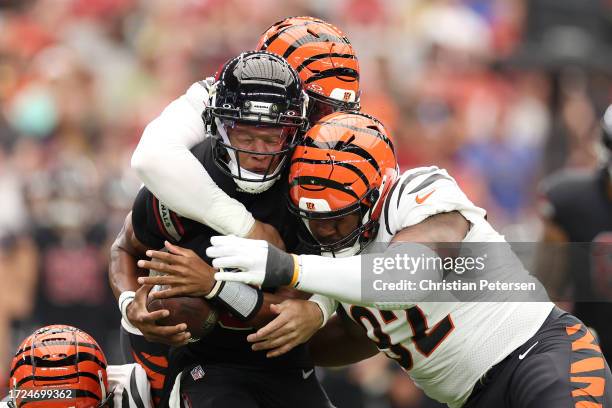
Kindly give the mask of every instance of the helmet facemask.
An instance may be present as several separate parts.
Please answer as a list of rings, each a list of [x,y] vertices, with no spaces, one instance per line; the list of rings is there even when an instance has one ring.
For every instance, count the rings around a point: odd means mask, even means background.
[[[345,102],[318,94],[313,92],[307,92],[309,98],[309,102],[307,116],[310,123],[314,123],[326,116],[335,112],[346,111],[344,112],[353,111],[359,111],[360,107],[359,101],[353,102],[349,101]]]
[[[289,198],[289,210],[295,215],[300,217],[304,224],[305,229],[299,231],[298,237],[302,244],[311,251],[319,252],[322,256],[337,257],[345,257],[357,255],[363,251],[376,237],[379,226],[378,218],[382,204],[380,198],[380,191],[384,191],[386,183],[384,179],[379,189],[373,189],[369,191],[352,205],[335,211],[331,211],[328,203],[324,200],[301,197],[297,205]],[[314,234],[310,226],[310,220],[331,222],[351,215],[356,213],[358,221],[354,229],[343,237],[331,243],[321,243]]]
[[[292,157],[289,175],[289,209],[302,219],[305,225],[301,240],[306,247],[334,257],[341,257],[355,255],[363,251],[376,237],[385,199],[397,177],[398,169],[392,140],[380,122],[371,116],[358,112],[336,112],[321,119],[308,130],[296,148]]]
[[[213,138],[213,153],[216,163],[224,163],[224,170],[228,169],[236,184],[247,193],[259,193],[267,190],[280,178],[286,165],[289,155],[295,146],[298,136],[297,128],[287,127],[279,128],[271,127],[279,132],[279,144],[280,149],[269,152],[264,152],[240,148],[237,143],[232,144],[229,133],[234,126],[236,122],[214,118],[217,125],[217,137]],[[267,165],[255,171],[247,170],[240,159],[245,156],[250,157],[259,157],[263,163],[267,161]]]
[[[281,175],[302,131],[306,129],[308,123],[306,117],[308,97],[302,89],[296,73],[284,60],[272,54],[260,51],[243,54],[225,65],[218,81],[213,88],[209,106],[204,110],[203,117],[207,131],[213,139],[213,157],[218,167],[227,175],[231,177],[242,190],[249,193],[260,193],[270,188]],[[232,132],[238,125],[253,126],[254,131],[268,128],[278,132],[279,138],[278,148],[273,151],[263,151],[241,146],[236,142],[232,143]],[[249,170],[245,164],[244,156],[252,158],[251,162],[267,162],[264,168]],[[262,63],[274,69],[263,78],[257,76],[256,70]]]

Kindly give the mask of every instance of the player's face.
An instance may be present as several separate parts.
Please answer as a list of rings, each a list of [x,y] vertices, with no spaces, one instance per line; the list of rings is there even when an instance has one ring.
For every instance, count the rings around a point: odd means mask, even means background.
[[[227,129],[229,139],[232,146],[239,149],[251,151],[255,153],[238,152],[240,167],[249,171],[259,174],[273,173],[281,159],[281,155],[276,155],[269,154],[278,152],[284,149],[286,145],[288,136],[293,130],[276,127],[258,126],[242,124],[237,124],[232,127]]]
[[[358,228],[360,215],[355,213],[346,216],[333,219],[321,220],[310,219],[308,223],[313,236],[320,244],[329,245],[334,243],[346,237]]]

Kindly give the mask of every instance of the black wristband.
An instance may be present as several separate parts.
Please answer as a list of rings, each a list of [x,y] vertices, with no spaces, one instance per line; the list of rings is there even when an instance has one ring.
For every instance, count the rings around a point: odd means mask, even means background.
[[[264,280],[262,284],[262,288],[271,288],[289,285],[291,282],[293,277],[295,265],[293,256],[279,249],[272,244],[268,244],[268,250],[266,264],[266,272]]]

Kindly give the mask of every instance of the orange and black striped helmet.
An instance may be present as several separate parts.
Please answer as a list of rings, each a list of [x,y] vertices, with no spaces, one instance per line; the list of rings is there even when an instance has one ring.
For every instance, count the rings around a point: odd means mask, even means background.
[[[383,125],[374,117],[358,112],[337,112],[325,117],[311,127],[296,148],[292,157],[289,178],[289,206],[292,211],[303,218],[308,228],[308,220],[332,220],[352,214],[359,214],[359,225],[349,234],[336,242],[323,244],[318,243],[312,245],[321,252],[332,252],[335,256],[338,251],[353,247],[353,251],[342,251],[343,254],[356,254],[375,238],[382,207],[389,190],[398,176],[398,168],[393,143]],[[313,239],[306,239],[302,236],[305,245]]]
[[[16,407],[39,408],[55,408],[61,406],[68,406],[80,408],[105,407],[112,396],[112,392],[108,392],[108,383],[106,370],[107,362],[104,354],[95,340],[85,332],[77,328],[64,325],[52,325],[38,329],[21,343],[12,361],[9,388],[12,405]]]
[[[336,27],[320,19],[305,16],[288,18],[272,25],[260,38],[257,49],[275,53],[286,59],[292,67],[296,69],[303,83],[304,88],[311,98],[309,105],[309,118],[312,123],[330,113],[340,110],[359,110],[359,64],[354,50],[351,44],[344,34]]]

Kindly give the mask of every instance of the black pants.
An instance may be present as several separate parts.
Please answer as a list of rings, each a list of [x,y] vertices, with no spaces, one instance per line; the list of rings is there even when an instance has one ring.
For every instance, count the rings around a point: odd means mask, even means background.
[[[545,322],[535,335],[501,362],[494,366],[477,384],[464,408],[556,408],[565,407],[588,408],[603,408],[612,407],[612,375],[596,340],[584,324],[574,316],[555,307]]]
[[[314,368],[306,369],[285,369],[271,370],[223,364],[194,364],[184,369],[181,380],[181,398],[184,408],[214,408],[218,407],[237,408],[303,408],[311,407],[334,408],[318,381],[314,372]]]
[[[250,366],[241,366],[221,363],[209,364],[197,362],[197,357],[184,347],[174,348],[161,344],[147,342],[143,336],[129,334],[122,328],[122,348],[126,362],[138,362],[144,369],[151,384],[151,388],[154,404],[159,407],[167,407],[170,392],[177,374],[182,372],[181,391],[181,400],[185,408],[233,407],[242,408],[260,407],[265,408],[305,407],[322,408],[334,408],[318,381],[312,367],[307,369],[265,368]]]

